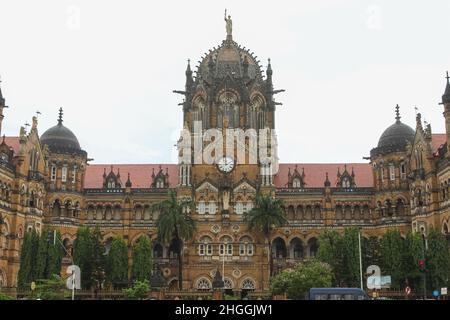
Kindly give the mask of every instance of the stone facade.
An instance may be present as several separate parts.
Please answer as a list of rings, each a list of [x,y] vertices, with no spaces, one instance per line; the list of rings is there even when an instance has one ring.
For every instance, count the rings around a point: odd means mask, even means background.
[[[59,229],[68,253],[63,262],[70,265],[71,248],[78,226],[100,226],[107,244],[113,235],[122,235],[129,244],[131,265],[131,247],[140,235],[151,237],[154,248],[154,258],[171,288],[177,288],[177,248],[172,244],[158,244],[155,223],[158,213],[151,210],[152,205],[167,198],[168,189],[175,189],[179,198],[195,199],[196,211],[191,213],[197,224],[197,231],[193,239],[183,244],[183,287],[187,290],[211,290],[215,272],[218,268],[224,275],[226,289],[234,292],[248,290],[265,291],[269,289],[269,262],[266,243],[262,235],[248,230],[242,214],[251,209],[255,195],[259,191],[282,199],[289,224],[272,231],[270,238],[274,273],[315,255],[318,247],[317,237],[326,227],[341,230],[348,226],[360,227],[364,236],[380,236],[390,228],[396,228],[404,234],[412,229],[424,233],[436,227],[449,237],[450,213],[450,167],[447,143],[450,132],[450,85],[448,79],[443,101],[446,134],[432,134],[430,125],[423,126],[419,113],[415,130],[401,123],[398,107],[395,123],[384,132],[377,147],[373,148],[368,163],[348,164],[281,164],[276,172],[257,155],[256,163],[232,164],[230,169],[224,169],[216,164],[197,163],[192,155],[188,158],[180,146],[180,164],[127,165],[123,164],[90,164],[86,152],[81,149],[74,134],[62,124],[62,109],[57,124],[38,137],[36,116],[29,131],[22,126],[19,137],[4,137],[0,146],[0,287],[16,287],[21,244],[24,234],[34,228],[39,231],[46,225]],[[176,92],[184,96],[182,105],[184,128],[195,139],[195,121],[200,121],[202,134],[208,129],[275,129],[276,102],[274,96],[282,91],[273,89],[271,61],[264,73],[253,53],[237,44],[230,33],[220,46],[209,51],[200,63],[195,78],[188,63],[185,90]],[[245,139],[243,144],[234,146],[235,151],[243,151],[247,160],[252,154]],[[0,128],[6,102],[0,90]],[[276,143],[269,148],[276,155]]]

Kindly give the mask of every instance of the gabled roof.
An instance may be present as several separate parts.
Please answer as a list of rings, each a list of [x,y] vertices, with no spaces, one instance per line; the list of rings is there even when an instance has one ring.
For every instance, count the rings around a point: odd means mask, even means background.
[[[329,179],[331,182],[331,187],[336,187],[338,167],[342,173],[346,164],[347,166],[347,170],[351,171],[353,167],[355,175],[355,182],[357,187],[373,187],[373,177],[372,168],[369,163],[346,163],[348,164],[341,163],[329,164],[307,163],[303,164],[299,163],[293,163],[289,164],[280,164],[278,173],[274,176],[274,183],[277,188],[286,188],[288,184],[288,172],[290,167],[292,172],[296,165],[299,168],[304,168],[306,188],[319,188],[324,187],[324,183],[326,178],[326,173],[328,172]]]
[[[118,168],[121,174],[125,176],[129,173],[133,188],[150,188],[151,183],[152,181],[151,176],[154,168],[156,172],[158,170],[160,165],[163,169],[168,168],[169,176],[169,186],[174,187],[178,182],[178,165],[174,164],[94,164],[87,166],[84,187],[85,188],[103,188],[103,175],[105,167],[108,173],[112,165],[116,172]]]
[[[432,150],[433,154],[443,145],[446,143],[446,134],[432,134]]]
[[[18,155],[20,146],[19,137],[15,137],[11,136],[11,137],[6,136],[5,139],[5,143],[12,148],[14,152],[14,156]]]

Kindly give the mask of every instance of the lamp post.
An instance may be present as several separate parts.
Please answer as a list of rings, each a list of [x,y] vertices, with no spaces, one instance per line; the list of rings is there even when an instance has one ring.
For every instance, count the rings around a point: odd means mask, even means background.
[[[223,298],[223,290],[225,286],[224,281],[224,279],[221,275],[219,270],[217,270],[214,276],[213,283],[212,281],[213,293],[213,299],[216,300],[222,300]]]
[[[165,286],[166,288],[166,281],[162,274],[160,269],[157,267],[155,267],[154,271],[150,279],[150,285],[153,290],[153,288],[159,290],[159,294],[158,299],[161,300],[162,300],[162,291]]]
[[[363,278],[362,261],[362,254],[361,237],[361,228],[358,229],[358,234],[359,252],[359,258],[360,276],[360,282],[361,290],[364,290],[363,283]]]
[[[423,244],[423,261],[424,265],[423,274],[423,279],[424,293],[423,291],[424,296],[424,300],[426,300],[427,296],[426,281],[426,271],[427,273],[426,266],[426,253],[428,245],[426,235],[424,230],[422,234]]]

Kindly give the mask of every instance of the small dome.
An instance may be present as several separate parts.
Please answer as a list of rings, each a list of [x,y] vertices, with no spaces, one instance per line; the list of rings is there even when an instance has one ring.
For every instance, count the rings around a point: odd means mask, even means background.
[[[42,144],[48,145],[51,151],[60,152],[78,152],[82,151],[79,144],[78,140],[73,132],[62,124],[62,110],[61,108],[57,125],[49,129],[42,134],[40,139]]]
[[[393,152],[404,151],[408,142],[412,143],[414,139],[415,135],[415,131],[409,126],[401,122],[400,119],[399,107],[397,104],[396,109],[396,122],[387,128],[382,134],[378,142],[378,146],[371,151],[371,156],[376,156],[382,154],[387,154]]]
[[[407,125],[402,123],[398,119],[398,121],[386,129],[381,136],[378,143],[378,148],[383,147],[396,146],[401,147],[406,146],[407,142],[412,142],[415,135],[415,131],[411,127]]]

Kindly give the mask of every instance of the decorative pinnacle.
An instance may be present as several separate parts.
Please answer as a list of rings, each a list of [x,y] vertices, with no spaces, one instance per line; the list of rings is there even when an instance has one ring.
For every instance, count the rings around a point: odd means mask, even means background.
[[[450,78],[449,73],[447,70],[446,75],[447,83],[450,84]]]
[[[62,125],[63,119],[63,111],[62,107],[60,107],[59,112],[58,121],[58,125]]]
[[[397,104],[395,108],[396,109],[395,114],[396,112],[396,116],[395,118],[397,123],[400,123],[400,118],[401,118],[400,114],[399,109],[400,108],[398,104]]]

